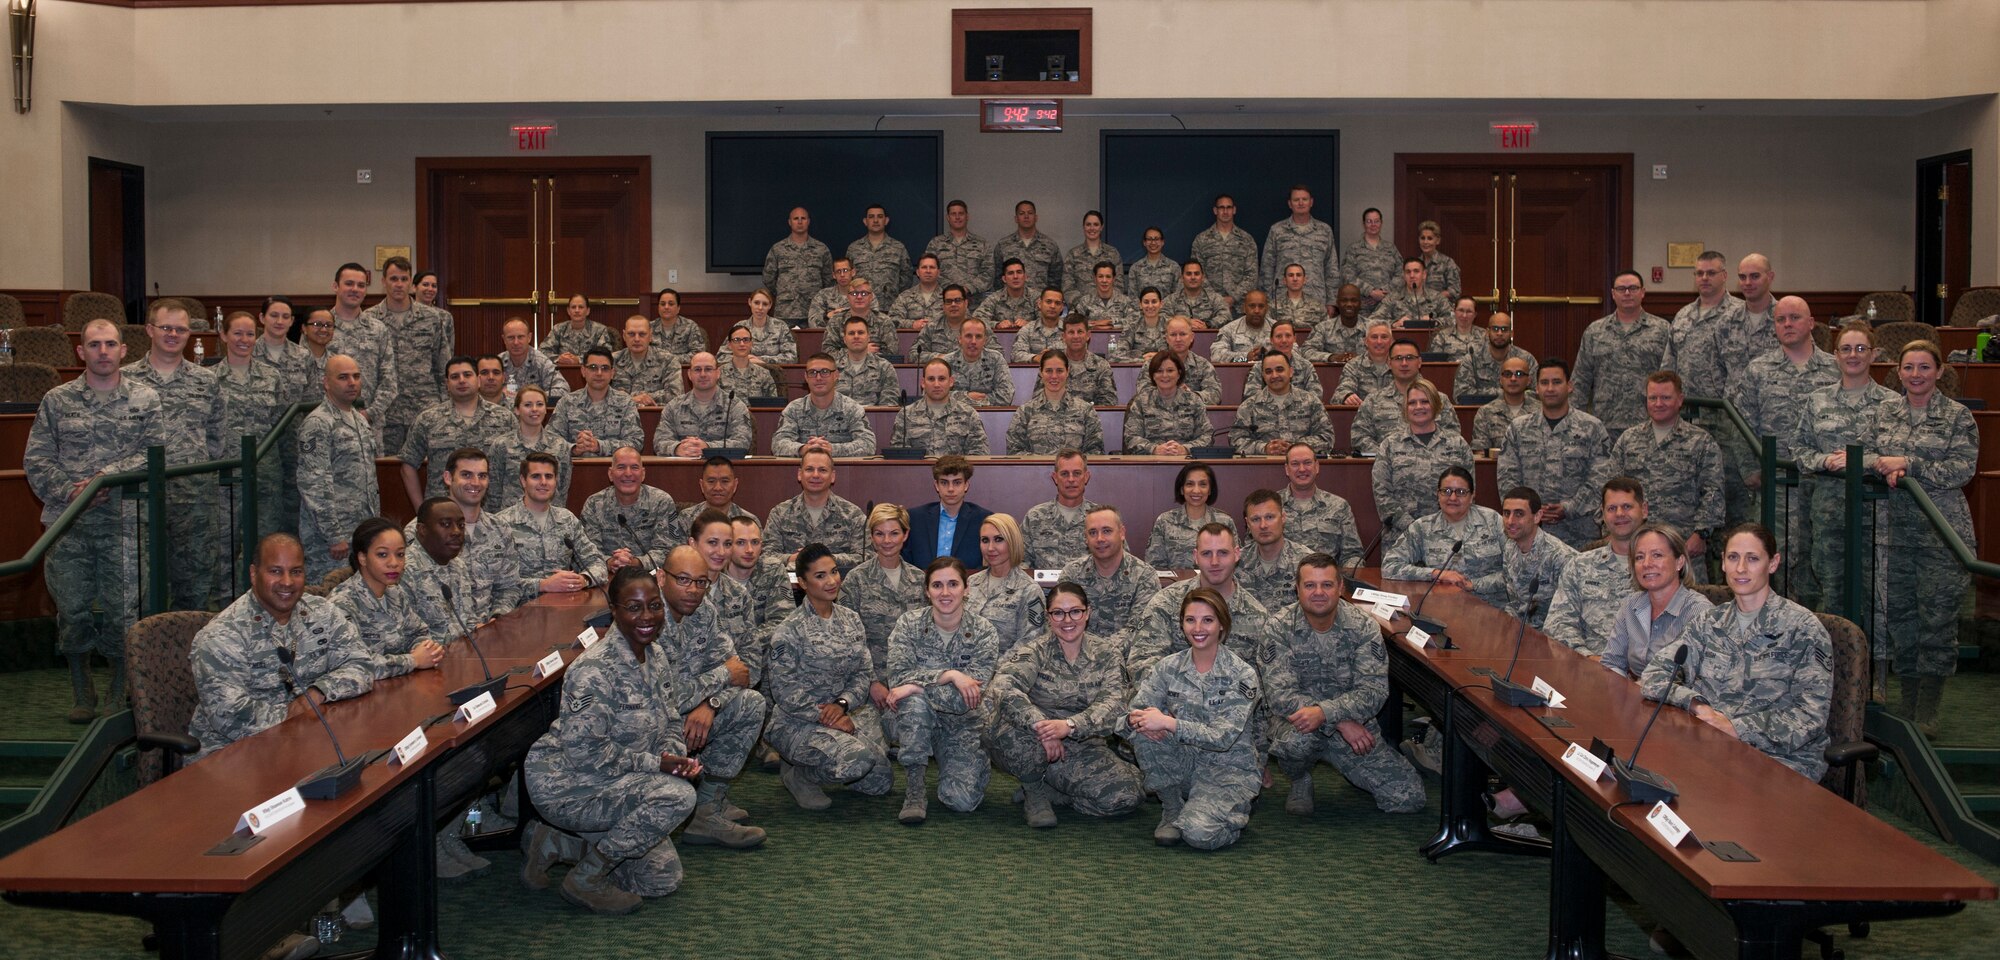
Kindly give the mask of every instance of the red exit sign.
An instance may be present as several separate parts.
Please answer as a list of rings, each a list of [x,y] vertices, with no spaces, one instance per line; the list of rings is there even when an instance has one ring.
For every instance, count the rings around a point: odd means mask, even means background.
[[[510,134],[515,150],[523,152],[549,150],[558,128],[554,122],[548,123],[523,123],[510,126]]]
[[[1530,149],[1532,145],[1532,138],[1538,127],[1535,121],[1510,121],[1508,122],[1494,122],[1490,125],[1497,137],[1500,149]]]

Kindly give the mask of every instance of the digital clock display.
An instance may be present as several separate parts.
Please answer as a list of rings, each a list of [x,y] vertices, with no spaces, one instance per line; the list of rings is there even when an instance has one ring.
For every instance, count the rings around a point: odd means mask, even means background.
[[[1024,100],[1020,99],[1004,100],[988,99],[982,101],[982,131],[1062,131],[1063,110],[1061,99]]]

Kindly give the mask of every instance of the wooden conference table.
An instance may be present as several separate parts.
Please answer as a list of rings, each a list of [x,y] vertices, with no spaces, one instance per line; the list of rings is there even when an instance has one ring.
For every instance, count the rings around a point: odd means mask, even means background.
[[[1549,957],[1603,957],[1605,877],[1642,903],[1698,957],[1797,958],[1802,933],[1824,926],[1866,921],[1949,915],[1971,900],[1995,899],[1996,886],[1746,745],[1675,709],[1662,710],[1640,756],[1641,766],[1674,780],[1681,793],[1673,806],[1693,835],[1673,848],[1644,820],[1648,806],[1629,803],[1611,779],[1589,781],[1559,759],[1571,741],[1587,747],[1597,740],[1628,757],[1653,711],[1634,684],[1569,649],[1457,588],[1440,586],[1425,602],[1424,617],[1445,622],[1457,649],[1417,649],[1396,632],[1388,635],[1392,715],[1407,691],[1445,725],[1448,743],[1439,835],[1422,850],[1432,860],[1459,850],[1527,846],[1487,834],[1481,792],[1487,767],[1500,773],[1527,805],[1552,821]],[[1567,699],[1564,709],[1503,706],[1491,693],[1487,671],[1504,674],[1521,636],[1515,682],[1544,679]],[[1699,841],[1735,841],[1758,859],[1727,863]],[[1383,588],[1415,597],[1429,584],[1388,580]]]
[[[453,720],[446,693],[483,678],[478,659],[465,643],[454,643],[440,668],[382,681],[363,697],[326,705],[327,718],[350,756],[392,746],[420,725],[427,725],[428,749],[405,767],[378,761],[365,769],[358,785],[334,801],[309,802],[302,813],[269,829],[260,841],[235,855],[214,855],[210,849],[230,837],[238,817],[334,759],[325,732],[309,712],[237,742],[1,860],[0,888],[11,903],[138,916],[156,925],[161,958],[255,958],[335,898],[371,876],[379,891],[377,957],[440,957],[434,856],[435,824],[482,792],[489,776],[522,755],[556,717],[560,673],[531,680],[531,665],[558,644],[570,645],[585,618],[604,609],[602,591],[547,595],[477,629],[475,635],[495,674],[518,668],[493,713],[470,725]]]

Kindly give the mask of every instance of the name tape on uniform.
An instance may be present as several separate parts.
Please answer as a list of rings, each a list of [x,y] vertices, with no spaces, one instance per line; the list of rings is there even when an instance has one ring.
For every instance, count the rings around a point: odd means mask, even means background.
[[[423,726],[420,725],[393,747],[390,761],[390,765],[406,765],[424,753],[428,746],[428,742]]]
[[[547,677],[562,669],[564,664],[560,651],[552,651],[534,666],[533,677],[538,679]]]
[[[1352,593],[1352,597],[1359,602],[1383,605],[1398,609],[1409,605],[1409,597],[1406,595],[1377,590],[1370,588],[1357,588]]]
[[[1565,701],[1561,694],[1540,677],[1535,677],[1531,685],[1531,690],[1535,693],[1544,697],[1547,701],[1546,706],[1552,708],[1561,708],[1565,706]]]
[[[1592,781],[1601,779],[1606,775],[1608,767],[1605,761],[1592,754],[1587,748],[1572,742],[1566,749],[1561,757],[1565,764]]]
[[[492,713],[497,708],[493,693],[489,690],[472,699],[467,701],[460,706],[455,716],[456,720],[468,723],[474,723]]]
[[[1690,828],[1664,801],[1660,801],[1646,814],[1646,819],[1656,832],[1672,846],[1677,847],[1690,835]]]
[[[305,802],[298,789],[294,787],[243,813],[236,824],[236,832],[259,837],[274,826],[303,812],[305,808]]]

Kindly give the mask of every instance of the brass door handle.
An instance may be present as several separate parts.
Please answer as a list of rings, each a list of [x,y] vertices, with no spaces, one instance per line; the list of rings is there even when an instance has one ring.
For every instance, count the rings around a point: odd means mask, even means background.
[[[1569,305],[1598,305],[1602,303],[1602,297],[1586,296],[1539,296],[1531,295],[1525,296],[1517,294],[1509,298],[1511,302],[1525,304]]]
[[[524,298],[453,298],[448,300],[448,305],[456,307],[461,306],[532,306],[539,302],[535,297]]]

